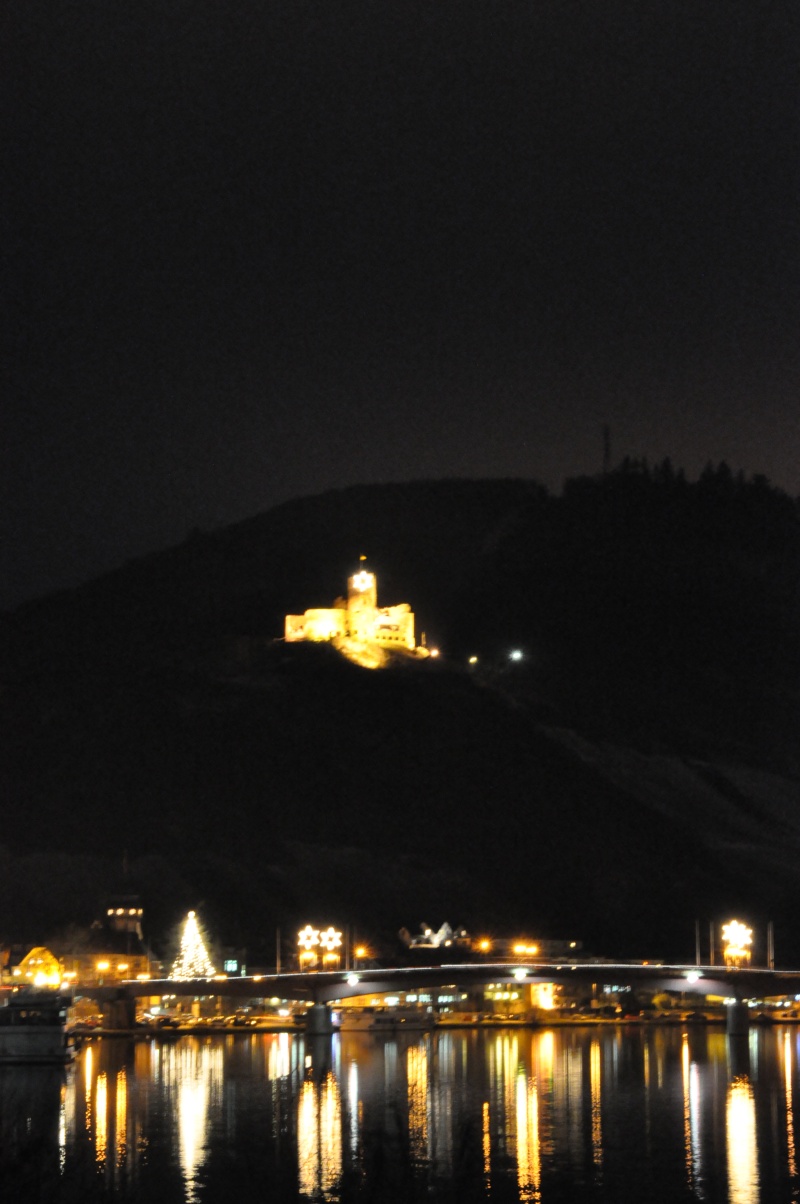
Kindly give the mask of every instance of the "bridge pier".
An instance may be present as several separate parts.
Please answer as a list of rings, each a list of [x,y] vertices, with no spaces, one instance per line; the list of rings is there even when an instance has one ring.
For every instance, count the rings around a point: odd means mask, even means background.
[[[728,1036],[739,1036],[747,1034],[749,1029],[750,1017],[749,1009],[747,1005],[738,1000],[727,1007],[726,1026],[726,1032]]]
[[[132,997],[121,997],[121,998],[103,1001],[101,1005],[101,1012],[103,1019],[103,1027],[107,1029],[129,1030],[134,1028],[136,1013],[136,1000]]]
[[[315,1003],[308,1010],[306,1014],[306,1033],[310,1036],[330,1036],[334,1033],[333,1015],[330,1006],[326,1004]]]

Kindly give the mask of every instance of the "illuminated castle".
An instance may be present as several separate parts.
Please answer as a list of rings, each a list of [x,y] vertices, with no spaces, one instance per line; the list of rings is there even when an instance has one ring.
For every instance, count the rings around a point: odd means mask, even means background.
[[[348,579],[347,599],[339,598],[331,609],[307,609],[303,615],[287,615],[285,621],[285,638],[287,642],[304,641],[330,641],[346,652],[352,644],[388,649],[403,649],[410,652],[418,651],[415,646],[414,615],[407,603],[387,607],[377,607],[377,584],[375,575],[364,568],[365,557],[361,557],[361,568]]]

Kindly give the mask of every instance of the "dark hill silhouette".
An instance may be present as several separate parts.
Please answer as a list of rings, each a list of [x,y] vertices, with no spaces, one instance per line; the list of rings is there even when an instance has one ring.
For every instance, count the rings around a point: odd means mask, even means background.
[[[221,941],[267,947],[273,930],[318,915],[388,936],[425,918],[483,928],[577,937],[603,953],[694,957],[694,919],[750,918],[762,935],[768,918],[776,921],[778,953],[794,954],[795,864],[800,845],[798,735],[800,523],[796,504],[762,480],[744,481],[721,466],[691,484],[668,466],[625,465],[604,477],[569,482],[559,498],[525,481],[449,481],[354,488],[299,501],[213,534],[194,533],[179,547],[139,560],[79,589],[34,602],[4,617],[3,873],[0,878],[1,937],[44,935],[54,926],[87,921],[104,893],[125,886],[143,892],[152,935],[164,938],[182,910],[201,903]],[[444,658],[370,673],[343,661],[328,647],[282,644],[283,614],[331,603],[363,551],[377,573],[381,600],[409,602]],[[508,660],[513,646],[525,649],[522,662]]]

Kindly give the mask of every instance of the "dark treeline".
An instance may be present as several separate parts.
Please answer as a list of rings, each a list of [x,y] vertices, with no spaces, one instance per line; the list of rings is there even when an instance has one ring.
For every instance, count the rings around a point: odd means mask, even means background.
[[[481,561],[464,594],[454,631],[459,646],[491,649],[496,660],[514,642],[531,652],[531,683],[566,722],[653,747],[676,747],[697,753],[723,749],[796,769],[800,670],[800,510],[794,501],[759,477],[749,480],[722,464],[708,467],[693,484],[667,460],[651,468],[643,461],[627,461],[606,476],[568,481],[560,498],[538,498],[522,508]]]

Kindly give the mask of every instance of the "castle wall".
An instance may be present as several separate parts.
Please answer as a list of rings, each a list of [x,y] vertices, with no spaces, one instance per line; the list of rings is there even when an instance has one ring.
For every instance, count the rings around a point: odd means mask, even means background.
[[[347,616],[344,610],[338,608],[320,609],[309,609],[301,616],[287,615],[285,622],[285,639],[289,642],[304,640],[325,641],[344,636],[347,628]]]
[[[287,642],[307,640],[324,641],[340,638],[349,639],[357,643],[376,644],[386,648],[400,648],[415,651],[414,615],[407,603],[381,608],[377,607],[377,585],[375,575],[363,570],[348,578],[347,602],[333,608],[308,610],[302,615],[287,615],[285,621],[285,638]]]
[[[400,604],[393,607],[381,608],[376,615],[373,628],[375,641],[383,646],[392,647],[403,647],[412,652],[415,647],[414,616],[408,604]]]

